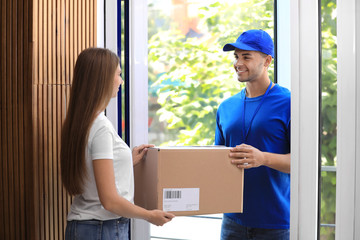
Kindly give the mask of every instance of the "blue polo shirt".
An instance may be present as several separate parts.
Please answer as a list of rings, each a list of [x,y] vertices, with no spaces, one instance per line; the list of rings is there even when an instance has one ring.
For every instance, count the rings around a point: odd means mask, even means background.
[[[215,137],[215,144],[233,147],[240,144],[245,143],[254,147],[261,151],[282,154],[290,153],[290,97],[291,95],[289,90],[276,84],[269,92],[255,116],[249,129],[250,123],[256,109],[262,100],[263,96],[252,98],[245,98],[245,88],[239,93],[223,101],[218,108],[216,120],[217,123]],[[227,213],[226,215],[241,225],[249,227],[273,229],[289,229],[290,223],[290,174],[284,173],[265,166],[261,166],[256,168],[245,169],[244,174],[244,186],[243,213]],[[248,136],[244,140],[244,123],[246,131],[249,127]],[[244,114],[244,100],[245,104],[245,117]]]

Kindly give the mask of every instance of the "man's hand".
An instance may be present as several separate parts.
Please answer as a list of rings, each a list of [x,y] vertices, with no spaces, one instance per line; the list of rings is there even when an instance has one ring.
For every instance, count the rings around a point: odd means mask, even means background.
[[[265,165],[264,153],[259,150],[256,148],[246,144],[240,144],[242,145],[238,145],[230,150],[229,157],[232,158],[231,162],[239,168],[247,169],[249,168],[258,167],[262,165]]]
[[[279,171],[286,173],[290,173],[291,153],[285,154],[280,154],[265,152],[263,152],[252,146],[246,144],[242,144],[230,149],[229,157],[231,158],[231,163],[242,169],[247,169],[262,166],[266,166]]]

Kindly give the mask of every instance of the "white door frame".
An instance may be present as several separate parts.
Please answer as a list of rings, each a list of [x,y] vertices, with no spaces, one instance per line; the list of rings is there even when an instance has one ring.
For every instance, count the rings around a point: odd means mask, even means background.
[[[360,176],[360,163],[356,164],[356,160],[360,153],[360,120],[360,99],[357,95],[360,91],[359,77],[360,61],[360,5],[359,1],[353,0],[337,1],[337,54],[338,58],[337,73],[338,78],[337,83],[338,88],[337,95],[337,159],[336,208],[336,239],[360,239]]]
[[[318,1],[310,0],[292,0],[291,3],[291,101],[291,109],[292,113],[291,120],[291,190],[290,235],[292,240],[299,239],[313,240],[317,238],[318,193],[318,180],[319,130],[319,50]]]
[[[148,8],[147,1],[141,0],[131,0],[129,8],[130,14],[130,127],[131,125],[130,134],[130,144],[132,147],[138,145],[148,142],[148,17]],[[150,239],[150,224],[143,220],[134,219],[136,220],[132,220],[131,237],[132,240],[141,240]]]
[[[147,2],[142,0],[131,0],[130,2],[130,63],[130,120],[130,148],[143,143],[147,143],[148,139],[148,128],[147,124],[148,112],[148,85],[147,52]],[[117,0],[97,0],[97,47],[105,47],[117,53]],[[132,220],[131,239],[143,240],[144,239],[149,239],[150,233],[150,224],[142,220]],[[112,98],[106,109],[106,114],[116,130],[118,127],[118,111],[117,98]],[[106,28],[103,27],[106,23]],[[103,13],[105,9],[106,14]]]
[[[97,47],[105,47],[117,54],[117,0],[97,0]],[[118,101],[117,97],[111,99],[106,109],[106,115],[112,123],[116,131],[118,131]],[[103,14],[105,10],[106,14]]]

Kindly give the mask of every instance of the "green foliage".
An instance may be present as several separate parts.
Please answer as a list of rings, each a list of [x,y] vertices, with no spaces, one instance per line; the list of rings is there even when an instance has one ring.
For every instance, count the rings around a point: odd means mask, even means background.
[[[337,120],[336,116],[337,112],[337,66],[336,25],[336,0],[321,0],[321,7],[322,49],[322,92],[321,127],[322,131],[321,140],[321,147],[322,165],[329,166],[336,166],[336,126]],[[322,172],[321,181],[321,214],[320,219],[321,223],[331,224],[335,224],[336,196],[336,176],[335,172]],[[321,239],[335,239],[335,230],[327,227],[322,227],[320,230]]]
[[[150,30],[149,45],[149,81],[150,89],[157,89],[156,95],[158,99],[159,108],[157,112],[160,121],[165,123],[167,140],[160,145],[213,145],[215,133],[217,107],[223,100],[240,91],[243,86],[234,78],[234,71],[232,63],[234,59],[233,52],[223,52],[222,47],[229,42],[234,42],[240,33],[248,29],[261,28],[273,36],[273,0],[255,0],[253,1],[235,1],[231,3],[224,1],[213,3],[204,2],[204,6],[199,9],[199,16],[200,20],[199,27],[203,33],[203,38],[188,38],[172,28],[159,31]],[[159,66],[167,71],[158,72]],[[273,68],[269,75],[273,76]],[[156,27],[149,25],[149,29]]]

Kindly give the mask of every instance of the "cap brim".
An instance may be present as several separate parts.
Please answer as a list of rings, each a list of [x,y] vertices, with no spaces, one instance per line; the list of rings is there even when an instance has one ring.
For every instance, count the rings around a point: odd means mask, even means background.
[[[231,44],[227,44],[223,47],[223,51],[230,51],[235,50],[235,47]]]
[[[254,51],[259,51],[245,44],[241,43],[228,43],[230,44],[226,44],[223,48],[223,51],[231,51],[236,49],[234,48],[237,48],[241,50]]]

